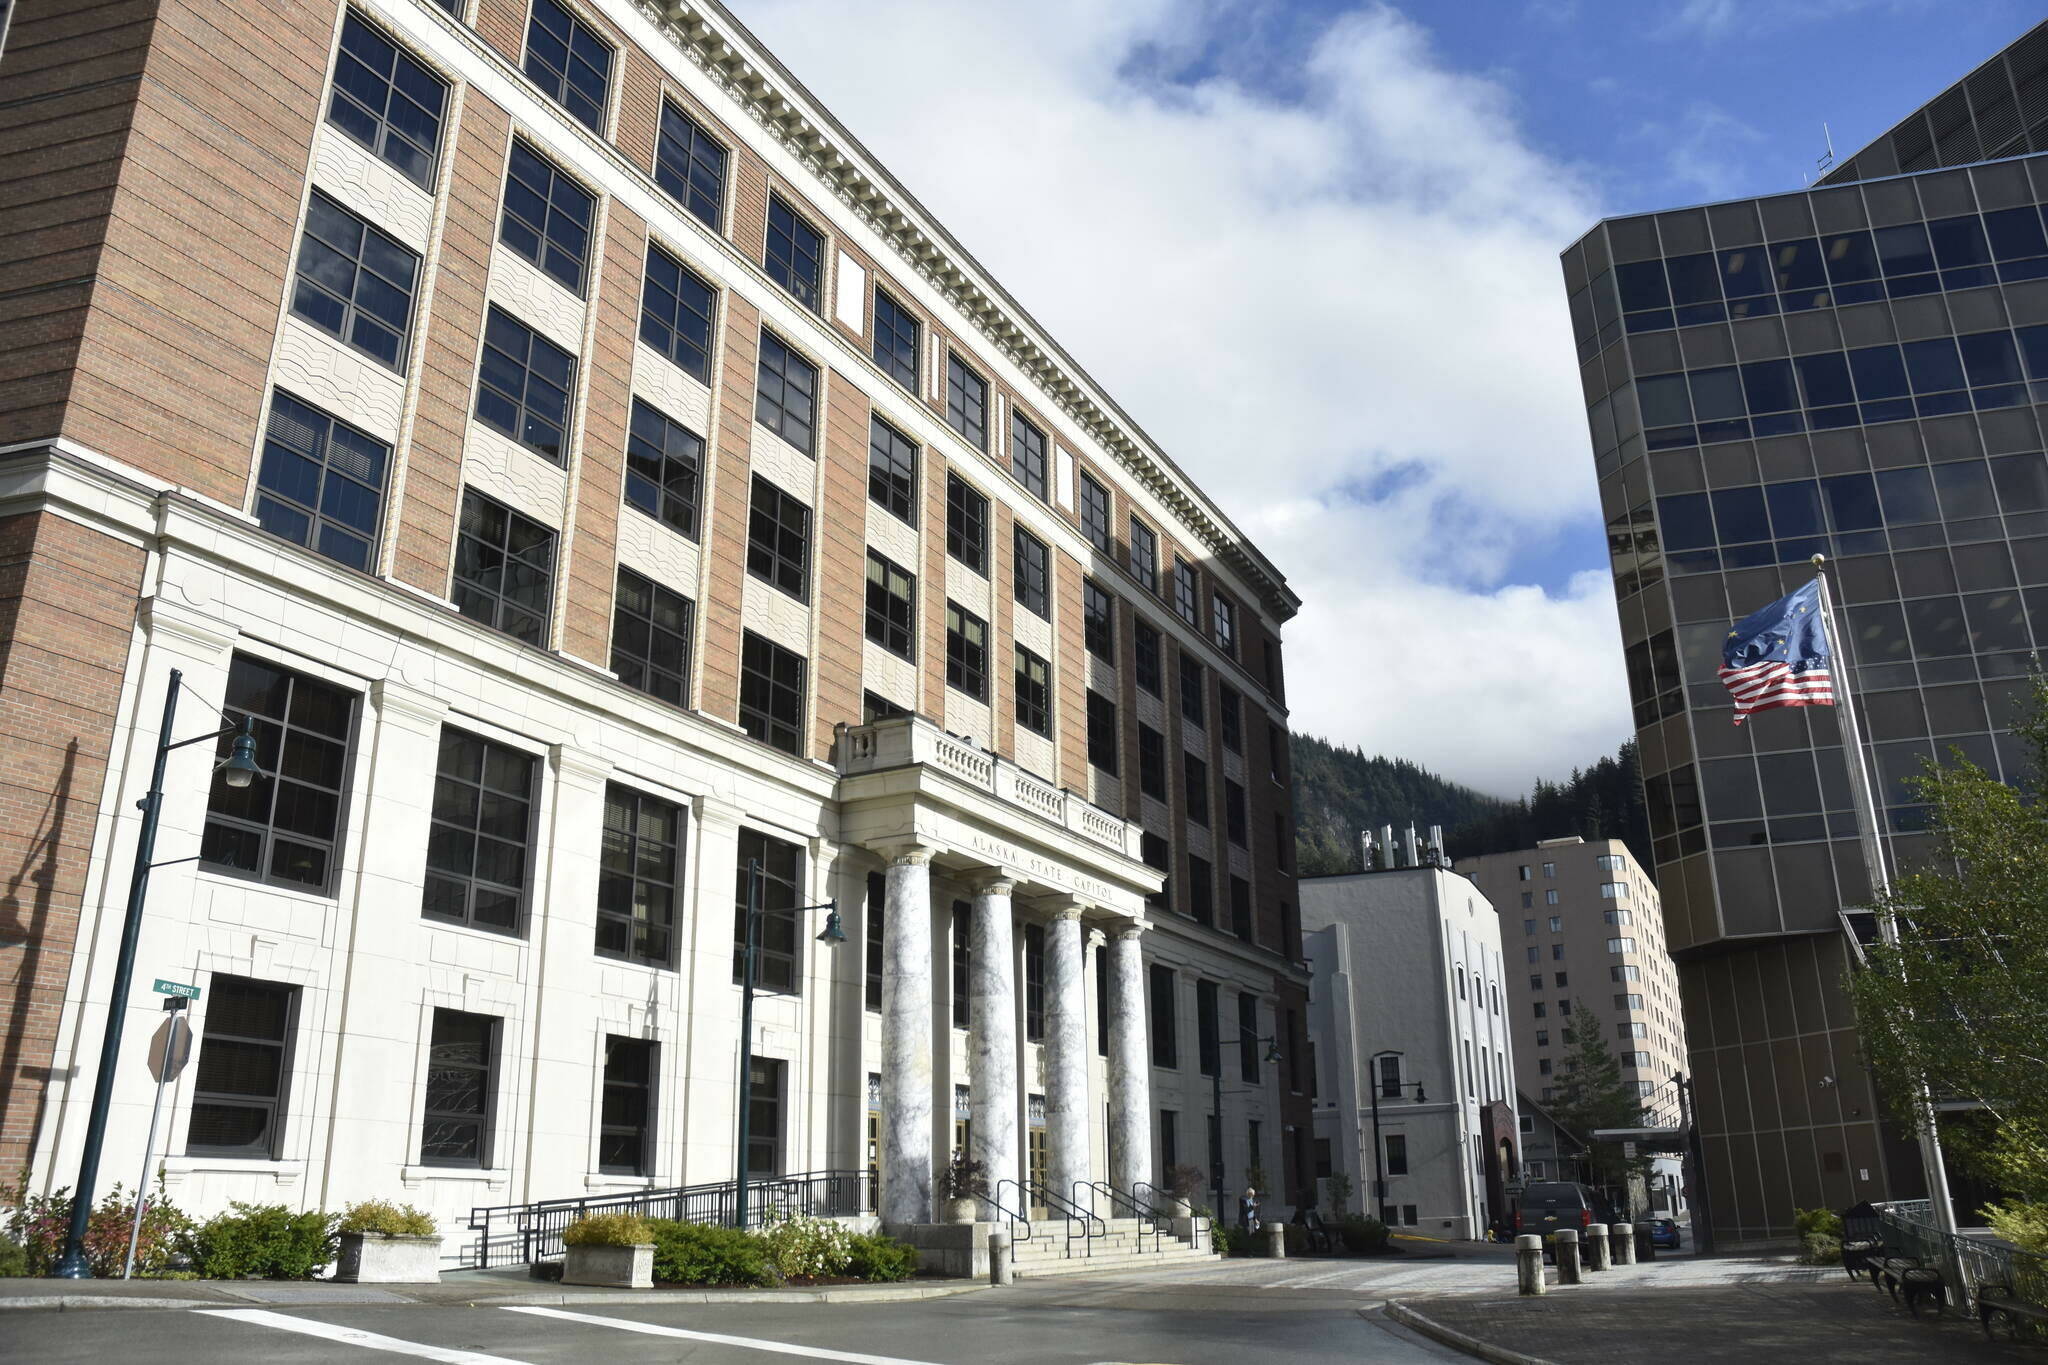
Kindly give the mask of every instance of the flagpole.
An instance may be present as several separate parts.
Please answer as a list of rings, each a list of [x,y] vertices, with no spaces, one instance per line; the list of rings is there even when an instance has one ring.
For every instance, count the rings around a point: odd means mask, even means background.
[[[1891,881],[1888,857],[1855,702],[1854,662],[1848,651],[1849,637],[1839,630],[1834,616],[1831,589],[1822,554],[1811,557],[1817,578],[1823,623],[1830,650],[1841,661],[1839,686],[1835,690],[1837,716],[1850,784],[1853,806],[1881,940],[1892,949],[1900,947],[1900,936],[1891,901]],[[1931,1093],[1924,1079],[1919,1084],[1915,1104],[1920,1152],[1929,1189],[1930,1208],[1937,1231],[1950,1240],[1958,1235]],[[1952,1242],[1945,1241],[1943,1258],[1956,1285],[1958,1300],[1964,1295],[1960,1260]]]

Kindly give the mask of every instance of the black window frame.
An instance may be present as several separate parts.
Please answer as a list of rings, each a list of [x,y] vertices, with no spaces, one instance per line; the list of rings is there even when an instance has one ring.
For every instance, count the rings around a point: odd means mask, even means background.
[[[1252,903],[1250,881],[1246,878],[1233,875],[1229,878],[1229,887],[1232,933],[1246,942],[1255,942],[1256,930],[1254,909]]]
[[[1045,738],[1052,737],[1052,675],[1050,662],[1018,643],[1015,649],[1015,707],[1017,724]]]
[[[1163,698],[1162,634],[1141,616],[1133,612],[1134,682],[1138,688],[1154,696]]]
[[[1261,1078],[1260,1063],[1260,1052],[1258,1047],[1257,996],[1241,990],[1238,994],[1238,1025],[1241,1081],[1258,1084]]]
[[[1208,859],[1192,853],[1187,855],[1188,868],[1189,904],[1188,915],[1199,923],[1213,927],[1215,919],[1214,890],[1214,864]]]
[[[620,782],[607,782],[594,941],[595,955],[665,969],[673,968],[677,963],[680,908],[685,898],[687,811],[681,805]],[[666,891],[666,918],[655,912],[653,898],[643,899],[643,889]],[[625,947],[606,945],[607,925],[618,926]],[[649,831],[649,817],[667,821],[668,837]]]
[[[729,147],[715,137],[671,99],[664,99],[656,138],[652,171],[657,184],[686,211],[707,225],[715,233],[722,233],[730,153]],[[710,176],[714,189],[707,190],[698,177],[700,169]],[[717,152],[715,163],[702,150],[707,147]],[[676,154],[665,156],[672,148]]]
[[[1113,513],[1113,500],[1106,486],[1084,470],[1080,472],[1079,509],[1079,523],[1085,539],[1096,549],[1105,554],[1114,554],[1114,540],[1111,524]]]
[[[1044,924],[1028,921],[1022,927],[1024,1032],[1025,1042],[1041,1042],[1046,1034],[1046,986],[1047,938]]]
[[[760,331],[756,392],[755,421],[809,457],[815,458],[819,368],[805,355],[766,327]]]
[[[1087,750],[1090,764],[1112,778],[1119,773],[1116,702],[1089,688],[1087,692]]]
[[[491,1169],[495,1142],[495,1113],[503,1029],[500,1017],[437,1007],[432,1018],[419,1150],[420,1166]],[[450,1129],[475,1128],[471,1156],[432,1153],[429,1147],[437,1123]],[[470,1044],[471,1039],[444,1037],[444,1024],[451,1030],[459,1024],[480,1033],[481,1060],[465,1060],[453,1054],[452,1049]],[[452,1084],[475,1092],[474,1108],[453,1108],[444,1102],[436,1107],[437,1085],[445,1102]],[[449,1077],[474,1076],[466,1085]]]
[[[865,638],[907,660],[913,660],[916,634],[916,579],[913,575],[869,546],[866,556]]]
[[[265,427],[263,455],[258,468],[254,513],[263,530],[348,567],[373,573],[381,543],[386,484],[390,474],[392,447],[300,398],[281,389],[273,390]],[[348,511],[374,509],[368,526],[344,518]],[[309,491],[303,486],[310,466],[317,466],[317,489]],[[361,551],[360,564],[336,550]],[[367,476],[374,467],[374,483]]]
[[[744,825],[740,830],[735,852],[735,936],[733,942],[733,985],[741,984],[747,931],[747,877],[750,858],[761,865],[760,916],[755,958],[755,990],[759,993],[799,996],[803,990],[805,924],[796,908],[804,903],[805,846]]]
[[[946,685],[985,704],[988,699],[988,625],[985,621],[948,598],[946,605]]]
[[[1219,682],[1218,694],[1219,736],[1224,749],[1229,752],[1243,754],[1242,698],[1240,694],[1227,684]]]
[[[694,638],[694,601],[621,564],[617,572],[609,666],[623,685],[677,707],[689,707]]]
[[[988,379],[964,361],[957,352],[949,347],[946,394],[946,419],[949,426],[977,449],[986,452],[988,448],[990,388]]]
[[[1221,593],[1212,593],[1212,635],[1217,646],[1225,655],[1234,659],[1237,655],[1235,604]]]
[[[1221,1067],[1220,985],[1213,981],[1197,979],[1197,1013],[1198,1074],[1209,1077],[1219,1076]]]
[[[948,554],[969,569],[985,578],[988,574],[990,505],[986,495],[949,469],[947,488],[947,519],[946,534]]]
[[[522,68],[524,75],[579,122],[601,137],[605,134],[617,49],[577,13],[555,0],[531,0]],[[595,76],[599,85],[595,98],[578,77],[581,71]],[[543,23],[544,14],[551,22],[558,18],[563,32]],[[602,54],[602,67],[595,61],[595,54]],[[559,55],[551,50],[554,43],[560,46]],[[537,35],[549,41],[537,44]]]
[[[1242,785],[1226,776],[1224,780],[1224,805],[1226,837],[1230,844],[1240,847],[1248,847],[1248,816],[1247,793]]]
[[[1197,570],[1185,560],[1176,555],[1173,573],[1174,605],[1177,614],[1190,626],[1199,626],[1199,587]]]
[[[1167,1069],[1178,1069],[1177,1004],[1175,974],[1171,968],[1157,963],[1148,964],[1148,1012],[1150,1019],[1151,1065]]]
[[[802,602],[809,603],[809,554],[811,546],[813,513],[811,507],[757,472],[751,476],[748,525],[747,574]]]
[[[879,1013],[883,1008],[886,953],[886,875],[881,872],[870,872],[866,877],[863,925],[863,953],[864,963],[863,1006],[865,1011]]]
[[[1169,800],[1165,740],[1165,733],[1141,722],[1137,723],[1139,780],[1141,794],[1163,801]]]
[[[622,496],[627,505],[657,520],[691,541],[699,539],[700,501],[707,446],[703,437],[637,396],[631,402]]]
[[[1013,473],[1025,490],[1042,501],[1049,499],[1049,446],[1047,434],[1019,411],[1012,410],[1011,459]]]
[[[524,937],[529,916],[540,787],[540,759],[533,753],[451,725],[443,725],[439,738],[431,812],[428,860],[422,886],[422,918],[513,938]],[[497,870],[504,870],[506,852],[517,856],[518,882],[480,875],[484,840],[500,848]],[[501,924],[478,918],[477,904],[480,893],[511,898],[510,923]],[[430,898],[436,881],[460,888],[463,907],[458,915],[435,909]],[[450,772],[451,750],[465,742],[477,744],[476,762],[464,771]],[[465,839],[469,846],[465,872],[446,859]],[[524,791],[502,780],[514,765],[523,765]],[[507,816],[517,817],[518,833],[514,837]]]
[[[814,313],[821,313],[828,237],[780,193],[770,192],[764,227],[763,269],[790,296]],[[808,276],[800,272],[807,254],[811,268]]]
[[[599,1173],[644,1176],[653,1174],[656,1127],[660,1045],[657,1041],[607,1033],[604,1040],[605,1057],[602,1071],[597,1166]],[[632,1160],[619,1160],[626,1142],[631,1144]]]
[[[1199,728],[1206,728],[1206,668],[1190,651],[1182,650],[1179,657],[1180,684],[1179,688],[1181,713],[1186,723]]]
[[[869,454],[869,499],[909,525],[917,526],[916,511],[920,446],[895,426],[871,411]]]
[[[592,235],[597,197],[522,137],[514,136],[508,153],[497,240],[580,298],[588,297]],[[527,203],[515,208],[515,190],[539,201],[537,222],[535,205]]]
[[[965,1030],[971,1028],[972,1020],[971,978],[972,974],[971,902],[957,899],[951,905],[949,924],[951,977],[950,982],[950,1010],[952,1027]]]
[[[1156,595],[1159,587],[1158,537],[1155,531],[1133,514],[1129,519],[1129,561],[1131,574],[1145,590]]]
[[[739,722],[750,738],[800,758],[805,752],[806,687],[807,659],[757,632],[743,631],[740,677]],[[786,717],[773,710],[778,700],[786,696],[794,699],[795,715]],[[794,681],[786,675],[793,667]]]
[[[288,1115],[300,990],[298,985],[214,972],[207,984],[204,1023],[199,1039],[185,1149],[188,1156],[234,1157],[252,1160],[278,1160],[281,1154]],[[197,1136],[203,1123],[227,1119],[226,1110],[261,1115],[261,1127],[243,1143],[207,1141]],[[277,1029],[274,1036],[250,1031],[229,1032],[229,1027],[256,1023],[249,1011],[234,1009],[236,994],[276,1000]],[[267,1085],[258,1084],[249,1062],[258,1058],[272,1060],[272,1073]],[[255,1072],[263,1070],[263,1061],[256,1060]]]
[[[1211,819],[1208,782],[1208,762],[1201,757],[1182,752],[1184,811],[1188,822],[1205,829],[1210,827]]]
[[[1084,578],[1082,582],[1082,613],[1084,644],[1089,653],[1106,663],[1114,665],[1116,661],[1115,627],[1116,621],[1116,598],[1092,578]]]
[[[438,173],[450,83],[425,65],[393,36],[351,7],[345,13],[325,119],[421,188],[432,191]],[[416,128],[431,123],[433,136],[425,143],[404,125]],[[423,98],[431,89],[435,106],[430,109]],[[399,121],[392,118],[394,107],[402,111]],[[407,150],[394,155],[394,146]]]
[[[321,190],[312,191],[295,255],[290,309],[293,315],[396,373],[404,374],[410,357],[412,326],[422,265],[421,255]],[[393,339],[390,355],[358,339],[366,331],[371,335],[387,334]],[[340,314],[332,324],[305,304],[309,294]],[[395,318],[378,305],[379,287],[402,301]],[[346,285],[321,279],[320,272],[336,273],[345,268],[349,274]],[[403,258],[405,279],[398,279],[397,261],[378,261],[379,253]],[[317,221],[328,216],[347,220],[347,224]]]
[[[551,627],[555,565],[559,534],[513,508],[473,488],[464,487],[450,595],[459,614],[526,643],[545,648]],[[509,564],[516,563],[539,575],[539,608],[530,607],[504,586]],[[495,533],[487,537],[481,520],[486,512],[503,519]],[[478,567],[494,557],[498,562],[495,568]],[[515,532],[525,547],[514,552]],[[545,546],[544,560],[536,551]]]
[[[1013,524],[1013,597],[1018,606],[1050,621],[1051,581],[1050,551],[1047,544],[1018,524]]]
[[[708,385],[711,380],[711,361],[718,315],[719,291],[699,274],[657,244],[650,242],[643,266],[643,282],[638,338],[686,373]]]
[[[557,466],[567,468],[575,411],[578,359],[513,314],[494,304],[488,308],[483,344],[479,354],[475,416],[480,422]]]
[[[232,655],[223,702],[223,717],[236,727],[252,720],[259,773],[246,788],[231,788],[223,771],[213,772],[198,859],[203,868],[223,875],[326,897],[335,895],[359,717],[359,693],[241,651]],[[290,859],[301,849],[324,857],[323,869],[317,881],[276,869],[280,858]],[[225,842],[238,836],[255,838],[251,867],[226,857]],[[330,715],[340,707],[340,733],[306,723],[323,708]],[[317,820],[324,807],[326,832],[280,825],[280,820]],[[234,735],[224,734],[215,742],[218,760],[231,757]],[[281,687],[283,696],[270,706],[265,695]]]
[[[923,335],[922,320],[879,284],[874,288],[874,338],[871,354],[878,367],[895,382],[913,395],[917,394]],[[906,355],[905,350],[905,328],[908,332]]]

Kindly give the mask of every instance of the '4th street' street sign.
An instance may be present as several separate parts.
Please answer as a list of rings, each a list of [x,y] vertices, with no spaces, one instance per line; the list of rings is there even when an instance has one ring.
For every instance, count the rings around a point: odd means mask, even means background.
[[[156,978],[154,985],[154,992],[169,996],[179,996],[189,1000],[195,1000],[200,997],[200,987]]]

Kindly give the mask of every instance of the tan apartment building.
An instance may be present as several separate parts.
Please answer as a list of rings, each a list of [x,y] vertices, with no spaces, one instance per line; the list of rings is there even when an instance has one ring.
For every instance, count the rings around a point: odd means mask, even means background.
[[[172,753],[136,972],[196,985],[197,1062],[171,1087],[162,1162],[174,1199],[197,1213],[240,1199],[318,1207],[379,1195],[429,1206],[452,1231],[473,1206],[730,1179],[744,1103],[751,1172],[868,1171],[891,1222],[929,1220],[933,1169],[959,1135],[1001,1175],[1039,1192],[1095,1177],[1128,1189],[1197,1154],[1206,1117],[1212,1165],[1308,1179],[1309,1104],[1280,629],[1299,606],[1280,573],[1091,377],[722,5],[691,0],[21,0],[0,55],[0,731],[4,924],[0,924],[0,1168],[66,1186],[78,1167],[132,860],[171,673],[182,674],[178,737],[254,718],[260,777],[233,789],[200,746]],[[142,1159],[154,997],[130,995],[101,1186]],[[1243,1076],[1222,1116],[1195,1061],[1240,1034],[1279,1038],[1283,1061]],[[763,999],[743,1040],[734,977],[758,868]],[[831,900],[850,940],[835,953],[812,942]]]

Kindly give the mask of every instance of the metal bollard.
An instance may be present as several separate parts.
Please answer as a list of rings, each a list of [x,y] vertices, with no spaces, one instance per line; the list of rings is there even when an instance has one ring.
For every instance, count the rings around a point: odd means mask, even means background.
[[[1651,1225],[1643,1224],[1635,1226],[1635,1254],[1638,1262],[1650,1262],[1656,1260],[1656,1248],[1653,1238],[1653,1231]]]
[[[1534,1233],[1516,1237],[1516,1252],[1518,1292],[1521,1296],[1540,1295],[1546,1292],[1546,1282],[1543,1269],[1542,1238]]]
[[[990,1232],[988,1239],[988,1247],[991,1285],[1000,1286],[1011,1284],[1012,1275],[1009,1236],[1005,1231],[998,1229]]]
[[[1552,1233],[1552,1244],[1560,1285],[1576,1285],[1582,1282],[1582,1270],[1580,1256],[1580,1237],[1578,1229],[1564,1228]]]
[[[1264,1228],[1268,1246],[1268,1258],[1273,1259],[1285,1259],[1287,1255],[1285,1240],[1285,1225],[1277,1222],[1268,1222]]]
[[[1610,1241],[1612,1261],[1616,1266],[1626,1266],[1635,1264],[1635,1238],[1633,1225],[1628,1223],[1617,1223],[1610,1226]]]
[[[1599,1273],[1611,1269],[1611,1246],[1608,1235],[1608,1228],[1606,1224],[1593,1223],[1584,1229],[1589,1259],[1589,1268]]]

